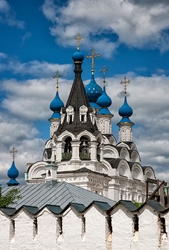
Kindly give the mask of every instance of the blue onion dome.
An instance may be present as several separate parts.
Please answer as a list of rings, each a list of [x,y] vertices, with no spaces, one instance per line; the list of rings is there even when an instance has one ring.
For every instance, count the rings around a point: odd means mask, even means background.
[[[104,107],[100,109],[98,113],[100,115],[111,115],[111,113],[108,108]]]
[[[91,102],[90,101],[90,105],[92,108],[99,109],[100,109],[100,107],[97,103]]]
[[[124,102],[122,106],[120,107],[119,111],[119,115],[123,117],[130,117],[133,113],[133,112],[132,108],[128,105],[127,101],[127,97],[125,96]]]
[[[72,58],[74,61],[74,62],[77,61],[83,61],[84,60],[84,56],[80,51],[78,47],[77,50],[73,55]]]
[[[57,90],[55,97],[50,104],[50,109],[54,112],[59,112],[60,111],[63,106],[64,108],[64,104],[60,98],[59,95],[58,91]]]
[[[96,103],[98,98],[100,97],[102,93],[102,89],[96,82],[94,78],[94,74],[93,73],[91,79],[90,83],[85,86],[85,90],[88,98],[89,100],[89,102],[93,102]]]
[[[97,99],[97,104],[101,107],[105,107],[103,108],[109,107],[112,103],[112,102],[111,98],[107,95],[105,85],[103,88],[103,92],[101,96]]]
[[[19,183],[14,179],[18,177],[19,173],[19,172],[15,166],[15,165],[14,161],[13,161],[11,166],[9,170],[8,169],[8,173],[7,173],[9,178],[12,179],[6,184],[11,185],[18,185]]]

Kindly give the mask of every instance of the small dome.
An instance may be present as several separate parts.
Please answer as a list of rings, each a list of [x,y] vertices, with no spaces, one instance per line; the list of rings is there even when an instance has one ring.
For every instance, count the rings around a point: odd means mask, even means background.
[[[19,172],[15,166],[15,165],[14,161],[13,161],[11,166],[9,170],[8,169],[8,173],[7,173],[9,178],[14,179],[18,177],[19,173]]]
[[[104,107],[105,108],[101,108],[98,113],[100,115],[111,115],[111,114],[108,108]]]
[[[130,119],[127,117],[123,117],[120,121],[119,123],[132,123]]]
[[[133,112],[132,108],[128,105],[126,95],[124,101],[124,102],[122,106],[120,107],[119,111],[119,115],[123,117],[130,117],[133,113]]]
[[[105,86],[104,86],[102,95],[97,99],[97,104],[101,107],[109,107],[112,103],[112,102],[111,98],[107,95]]]
[[[9,186],[14,186],[19,185],[19,182],[16,180],[14,179],[18,177],[19,173],[19,172],[15,166],[15,165],[14,161],[13,161],[11,166],[9,170],[8,169],[8,173],[7,173],[9,178],[10,178],[9,182],[6,184]]]
[[[54,112],[51,117],[50,119],[54,119],[59,118],[60,120],[61,117],[60,112]]]
[[[90,101],[90,105],[92,108],[99,109],[100,109],[100,107],[97,103],[91,102]]]
[[[83,61],[84,59],[84,55],[80,52],[81,51],[77,49],[77,51],[73,54],[72,59],[75,61],[73,62],[78,61]]]
[[[50,109],[54,112],[60,111],[61,108],[64,107],[64,104],[60,98],[58,93],[57,91],[55,97],[50,104]]]
[[[95,81],[94,76],[93,74],[90,82],[90,83],[85,86],[85,90],[88,98],[89,100],[89,102],[94,102],[95,104],[98,98],[99,98],[102,93],[102,89]]]

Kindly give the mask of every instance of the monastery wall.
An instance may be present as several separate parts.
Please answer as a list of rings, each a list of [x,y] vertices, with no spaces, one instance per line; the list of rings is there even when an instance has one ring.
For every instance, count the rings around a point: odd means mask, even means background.
[[[63,213],[59,214],[53,213],[46,207],[35,215],[31,214],[23,207],[12,216],[8,216],[2,211],[0,211],[0,249],[3,250],[59,250],[110,250],[141,250],[145,249],[154,250],[165,250],[169,249],[169,241],[168,237],[169,227],[169,213],[163,214],[153,208],[147,204],[136,212],[130,212],[124,204],[119,204],[107,212],[93,203],[85,212],[78,212],[71,204]]]

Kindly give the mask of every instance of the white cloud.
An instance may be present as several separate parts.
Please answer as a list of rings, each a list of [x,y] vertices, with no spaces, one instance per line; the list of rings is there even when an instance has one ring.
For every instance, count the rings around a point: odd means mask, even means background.
[[[2,71],[7,70],[13,72],[14,74],[29,75],[39,77],[39,78],[44,77],[51,77],[56,71],[57,70],[65,76],[72,71],[72,64],[54,64],[46,62],[47,61],[40,62],[36,60],[24,63],[22,63],[16,60],[8,59],[8,62],[6,63],[0,63],[0,71]]]
[[[6,23],[7,25],[11,26],[15,26],[22,29],[23,27],[24,29],[24,22],[16,19],[14,11],[12,10],[10,6],[6,0],[1,0],[0,3],[0,22]]]
[[[0,59],[5,59],[7,56],[5,53],[1,52],[0,53]]]
[[[141,1],[129,1],[104,0],[106,1],[98,0],[94,0],[88,1],[84,0],[80,1],[76,0],[71,0],[61,7],[52,0],[45,0],[42,10],[46,18],[52,22],[52,25],[50,29],[51,34],[56,37],[57,42],[65,46],[74,44],[73,37],[80,32],[85,38],[82,45],[88,47],[93,45],[93,40],[100,41],[101,48],[105,57],[111,56],[112,52],[122,43],[133,47],[140,48],[145,47],[158,48],[162,51],[169,50],[169,37],[168,33],[169,27],[169,4],[165,1],[152,1],[148,4],[145,0],[143,5]],[[115,34],[117,35],[117,39],[114,43],[111,38]],[[103,35],[105,35],[109,33],[109,38],[105,39]],[[98,35],[100,39],[96,39]]]
[[[56,84],[54,79],[50,78],[51,79],[45,78],[47,79],[34,79],[22,81],[17,81],[14,79],[6,80],[2,81],[2,90],[7,93],[5,98],[2,101],[2,107],[8,110],[8,112],[14,116],[18,117],[23,120],[32,121],[43,120],[47,120],[51,114],[49,107],[50,103],[55,95]],[[59,86],[60,98],[65,102],[70,88],[72,81],[67,80],[63,79],[59,79]],[[64,90],[67,89],[67,91]]]

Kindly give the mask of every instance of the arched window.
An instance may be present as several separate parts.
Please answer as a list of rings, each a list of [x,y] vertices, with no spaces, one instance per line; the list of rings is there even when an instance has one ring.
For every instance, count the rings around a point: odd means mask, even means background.
[[[74,108],[71,106],[70,106],[66,109],[67,115],[67,120],[68,124],[71,124],[73,122],[74,118]]]
[[[79,150],[80,159],[83,160],[88,160],[90,159],[89,146],[89,139],[87,137],[83,136],[80,138],[81,143],[80,141],[80,145]]]
[[[83,105],[83,107],[82,105],[79,109],[80,113],[80,120],[83,124],[84,123],[87,121],[87,114],[88,108],[87,107]]]
[[[72,141],[71,137],[67,137],[65,141],[65,145],[64,150],[65,153],[70,152],[72,152],[72,148],[71,141]]]

